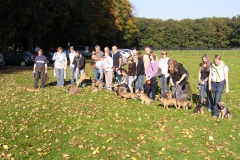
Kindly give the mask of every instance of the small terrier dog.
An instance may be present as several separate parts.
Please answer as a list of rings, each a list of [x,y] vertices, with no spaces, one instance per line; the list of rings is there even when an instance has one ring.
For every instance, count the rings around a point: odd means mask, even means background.
[[[120,88],[118,93],[122,98],[123,96],[124,100],[129,99],[134,99],[134,101],[137,97],[138,96],[134,93],[124,91],[126,90],[121,88]]]
[[[91,79],[91,78],[86,76],[88,75],[87,72],[84,71],[81,75],[80,78],[76,83],[77,84],[76,88],[78,88],[78,87],[83,81],[83,80],[87,79]]]
[[[69,85],[66,91],[67,93],[72,94],[80,94],[81,92],[79,88],[73,88],[73,87]]]
[[[232,118],[232,114],[228,108],[227,108],[225,103],[224,102],[220,102],[218,103],[219,109],[219,118],[226,118],[231,119]]]
[[[25,88],[26,90],[31,92],[40,91],[38,87],[37,89],[35,88],[31,88],[33,87],[26,86]]]
[[[168,109],[169,104],[170,105],[174,105],[175,108],[178,109],[177,104],[177,103],[176,99],[172,98],[164,98],[160,97],[159,96],[158,101],[162,102],[165,109]]]
[[[141,103],[144,104],[144,103],[149,104],[151,103],[151,99],[145,94],[142,92],[141,92],[137,94],[140,99],[141,99]]]
[[[201,99],[200,103],[197,103],[197,105],[193,111],[193,113],[199,113],[204,114],[204,110],[207,103],[207,100],[205,99]]]
[[[171,90],[168,90],[166,93],[167,98],[172,98],[173,95]]]
[[[92,82],[92,86],[93,92],[96,92],[103,89],[102,83],[101,82],[99,83],[95,82],[97,81],[93,79]]]
[[[192,105],[190,101],[188,100],[177,100],[177,105],[179,110],[181,106],[182,108],[187,110],[187,109],[192,107]]]

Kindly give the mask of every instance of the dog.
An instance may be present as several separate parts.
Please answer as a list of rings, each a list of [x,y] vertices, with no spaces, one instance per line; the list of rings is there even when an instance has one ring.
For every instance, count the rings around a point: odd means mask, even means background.
[[[99,83],[98,84],[94,78],[92,81],[92,87],[93,91],[98,91],[103,89],[103,83],[101,82]]]
[[[140,99],[141,99],[141,103],[144,104],[144,103],[149,105],[152,101],[147,95],[142,92],[141,92],[137,94]]]
[[[168,109],[169,104],[170,105],[174,105],[175,108],[178,109],[177,104],[177,103],[176,99],[172,98],[164,98],[160,97],[159,96],[158,101],[162,102],[165,109]]]
[[[26,90],[31,92],[40,91],[38,87],[37,89],[35,88],[31,88],[33,87],[26,86],[25,88]]]
[[[92,87],[92,92],[98,92],[99,90],[99,88],[97,87]]]
[[[188,84],[183,85],[182,90],[183,94],[181,95],[181,99],[190,100],[192,99],[192,90],[189,82],[186,83]]]
[[[91,77],[87,77],[88,74],[86,74],[88,73],[84,71],[81,75],[80,78],[76,83],[77,84],[76,88],[78,88],[78,87],[83,81],[83,80],[87,79],[91,79]]]
[[[199,113],[204,114],[204,110],[206,106],[207,102],[207,100],[205,99],[201,99],[200,103],[197,103],[197,105],[193,111],[193,113]]]
[[[73,88],[70,84],[66,90],[67,93],[72,94],[80,94],[81,92],[79,88]]]
[[[179,110],[181,106],[182,108],[187,110],[187,109],[192,107],[192,105],[190,101],[188,100],[177,100],[177,106]]]
[[[228,108],[227,108],[225,103],[224,102],[220,102],[218,103],[219,113],[219,118],[223,118],[221,119],[226,118],[231,119],[232,118],[232,114]]]
[[[173,95],[171,90],[168,90],[166,93],[167,98],[173,98]]]
[[[135,100],[137,97],[137,95],[135,93],[127,92],[126,93],[125,89],[120,88],[118,93],[120,97],[123,97],[125,101],[127,99],[131,99]]]

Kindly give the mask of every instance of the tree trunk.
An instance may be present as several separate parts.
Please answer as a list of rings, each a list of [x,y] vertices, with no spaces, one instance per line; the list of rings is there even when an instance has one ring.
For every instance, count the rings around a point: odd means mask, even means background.
[[[32,32],[30,30],[29,37],[29,51],[33,51],[33,39]]]
[[[2,37],[2,53],[4,54],[8,52],[8,40],[7,31],[4,31]]]

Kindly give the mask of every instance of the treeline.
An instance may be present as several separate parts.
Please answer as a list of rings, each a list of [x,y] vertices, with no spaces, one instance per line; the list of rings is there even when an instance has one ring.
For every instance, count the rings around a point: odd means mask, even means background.
[[[15,48],[32,49],[36,44],[42,48],[49,48],[59,46],[66,46],[69,41],[73,45],[92,45],[99,44],[104,46],[117,44],[121,46],[130,45],[134,42],[138,30],[135,23],[135,19],[132,13],[132,4],[127,0],[20,0],[22,1],[14,0],[0,0],[0,31],[2,47],[2,52],[6,52],[9,47]]]
[[[205,48],[214,48],[218,47],[222,48],[227,47],[233,47],[240,46],[240,15],[237,16],[232,18],[233,19],[227,18],[215,18],[217,17],[210,18],[206,18],[191,20],[193,19],[173,20],[171,19],[164,21],[160,19],[155,19],[137,18],[136,23],[137,27],[139,30],[136,40],[137,40],[137,44],[141,47],[148,45],[157,48],[175,48],[179,47],[188,48],[198,48],[196,47]]]
[[[0,38],[1,44],[0,51],[4,53],[9,49],[32,49],[37,45],[42,48],[47,49],[59,46],[66,47],[69,41],[72,45],[88,45],[90,46],[98,44],[102,46],[109,46],[116,45],[122,47],[129,47],[133,46],[142,47],[148,45],[161,48],[178,47],[194,48],[199,47],[205,48],[218,47],[231,47],[240,46],[240,16],[229,18],[206,18],[191,20],[193,19],[174,20],[170,19],[165,21],[157,19],[136,18],[133,13],[134,9],[129,0],[40,0],[0,0]]]

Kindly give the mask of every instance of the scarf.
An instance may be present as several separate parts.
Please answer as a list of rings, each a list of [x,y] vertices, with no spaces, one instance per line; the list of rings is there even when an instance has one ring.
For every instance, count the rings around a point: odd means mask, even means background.
[[[222,60],[220,64],[221,65],[216,66],[215,63],[212,63],[212,68],[216,70],[217,74],[217,82],[220,82],[220,70],[222,70],[225,65],[225,64]]]

